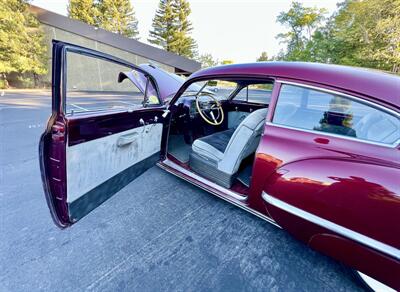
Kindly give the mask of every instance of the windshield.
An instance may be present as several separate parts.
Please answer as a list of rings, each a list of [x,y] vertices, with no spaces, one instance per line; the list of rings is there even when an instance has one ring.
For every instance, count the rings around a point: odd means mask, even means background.
[[[219,100],[226,100],[233,92],[237,87],[237,83],[228,81],[220,80],[208,80],[196,82],[190,85],[185,91],[180,98],[191,96],[195,97],[198,96],[201,100],[201,96],[208,95],[212,95]]]

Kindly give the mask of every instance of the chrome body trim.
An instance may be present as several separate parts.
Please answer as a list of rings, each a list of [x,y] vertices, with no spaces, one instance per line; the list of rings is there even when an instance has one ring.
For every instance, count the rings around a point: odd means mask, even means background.
[[[363,280],[368,287],[374,291],[379,292],[396,292],[395,290],[384,284],[378,281],[373,278],[358,271],[356,271],[361,279]]]
[[[347,238],[355,241],[394,258],[400,261],[400,250],[394,247],[376,240],[357,232],[327,220],[298,208],[285,202],[270,195],[263,191],[262,196],[264,201],[282,210],[292,214],[301,218],[305,220],[330,230]]]
[[[330,89],[327,89],[316,86],[300,83],[278,79],[275,81],[282,84],[286,84],[315,90],[332,94],[345,97],[378,109],[396,117],[400,119],[400,113],[396,111],[379,104],[357,97]],[[336,137],[368,144],[393,148],[397,147],[400,143],[400,138],[393,143],[390,144],[371,141],[346,136],[338,135],[330,133],[305,129],[277,124],[273,123],[273,118],[271,122],[267,122],[267,124],[272,126],[276,126],[289,129],[297,130],[309,133],[318,134],[329,136]],[[277,98],[279,100],[279,94]]]
[[[254,210],[240,202],[232,196],[232,199],[230,199],[221,195],[217,192],[214,192],[199,184],[191,180],[186,178],[171,170],[172,169],[183,173],[188,176],[214,188],[215,187],[211,186],[216,184],[195,174],[185,169],[173,162],[168,159],[167,159],[156,164],[161,168],[174,175],[192,184],[197,186],[206,191],[244,210],[258,217],[279,228],[282,229],[273,219],[259,212]],[[227,194],[232,193],[238,196],[237,194],[233,192],[218,185],[215,186],[218,186],[218,191],[220,191]],[[190,172],[190,175],[186,174]]]

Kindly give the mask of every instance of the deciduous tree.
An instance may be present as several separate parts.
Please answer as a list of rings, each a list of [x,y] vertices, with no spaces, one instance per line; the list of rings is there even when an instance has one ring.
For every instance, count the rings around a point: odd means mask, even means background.
[[[221,63],[223,65],[227,65],[232,64],[235,62],[232,60],[222,60]]]
[[[46,66],[47,50],[44,40],[44,36],[39,27],[39,23],[33,14],[28,11],[28,6],[25,1],[19,0],[0,0],[0,74],[3,80],[3,85],[7,86],[7,74],[12,72],[21,73],[31,73],[35,75],[45,74],[47,70]]]
[[[298,3],[294,3],[290,10],[279,15],[277,21],[290,27],[292,29],[287,33],[276,36],[288,45],[277,57],[277,59],[311,61],[316,62],[331,63],[374,68],[400,73],[400,0],[346,0],[338,5],[338,10],[330,17],[326,23],[322,23],[324,11],[318,10],[311,11]],[[311,21],[312,24],[305,25]]]
[[[307,50],[307,43],[311,41],[315,30],[320,26],[321,22],[325,19],[326,9],[319,9],[315,7],[304,7],[300,2],[293,2],[290,9],[286,12],[282,12],[277,16],[277,21],[290,28],[289,32],[278,34],[277,37],[281,42],[287,45],[286,51],[281,53],[279,57],[289,60],[309,60],[309,53]]]
[[[327,31],[326,38],[329,38],[332,47],[330,51],[332,62],[349,65],[368,67],[394,71],[396,67],[400,66],[400,0],[367,0],[363,1],[347,1],[341,4],[337,13],[332,17],[329,30]]]
[[[202,68],[212,67],[217,65],[218,63],[218,61],[214,59],[212,55],[208,53],[204,54],[202,54],[196,59],[201,63]]]

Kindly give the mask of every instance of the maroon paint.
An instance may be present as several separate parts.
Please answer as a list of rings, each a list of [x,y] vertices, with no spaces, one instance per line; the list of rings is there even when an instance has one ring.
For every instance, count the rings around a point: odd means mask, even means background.
[[[261,63],[238,64],[223,66],[213,67],[198,71],[191,75],[190,79],[200,78],[208,76],[221,76],[225,75],[274,77],[307,81],[320,85],[330,86],[337,89],[345,90],[349,92],[356,93],[371,97],[386,104],[391,104],[398,108],[400,107],[400,86],[399,77],[393,75],[371,70],[345,66],[320,64],[318,63],[292,62],[259,62]]]
[[[397,248],[400,248],[400,226],[397,222],[400,211],[400,193],[398,179],[400,177],[399,149],[386,147],[328,136],[318,133],[311,133],[279,127],[267,124],[256,154],[254,169],[252,190],[249,200],[249,205],[261,212],[264,204],[261,195],[261,190],[293,206]],[[400,262],[378,252],[369,253],[361,244],[352,242],[338,251],[333,241],[329,243],[330,237],[324,239],[324,245],[317,248],[327,254],[333,254],[335,258],[392,286],[398,279]],[[269,215],[283,227],[300,239],[306,242],[323,233],[332,234],[330,230],[325,230],[298,217],[287,213],[269,204],[264,212]],[[345,257],[352,251],[364,250],[363,258]],[[275,108],[277,92],[274,93],[270,108]],[[273,111],[268,111],[267,122],[272,120]],[[365,262],[374,263],[366,268]]]
[[[42,136],[40,142],[39,155],[39,159],[41,162],[41,171],[43,184],[45,192],[46,200],[51,212],[52,218],[55,224],[61,228],[64,228],[70,225],[68,213],[66,186],[66,133],[65,120],[61,117],[52,117],[49,121],[47,130]]]
[[[399,173],[398,149],[385,147],[318,134],[286,129],[267,125],[256,154],[249,198],[247,202],[238,202],[238,204],[246,205],[273,218],[286,229],[300,239],[343,262],[372,276],[393,287],[398,280],[396,272],[400,266],[398,261],[375,251],[371,252],[362,245],[346,239],[342,239],[352,244],[343,244],[339,250],[334,251],[335,241],[329,237],[313,242],[311,238],[318,238],[322,234],[333,233],[309,222],[300,224],[305,221],[272,206],[266,207],[261,195],[263,191],[299,208],[382,242],[400,248],[400,226],[397,221],[400,210],[400,195],[398,181]],[[309,64],[289,63],[251,64],[219,67],[203,70],[192,75],[190,79],[197,80],[208,77],[213,78],[232,76],[256,76],[275,77],[305,84],[353,95],[382,105],[398,111],[400,90],[398,77],[350,68]],[[276,83],[273,92],[266,121],[271,122],[281,84]],[[364,251],[362,260],[355,257],[345,257],[353,250],[356,255],[358,250]],[[365,267],[365,261],[376,264]],[[217,193],[225,198],[226,194]]]
[[[316,250],[326,254],[342,262],[346,263],[350,266],[355,267],[359,270],[361,270],[377,279],[381,279],[382,282],[386,283],[397,291],[400,291],[400,267],[399,262],[389,257],[383,255],[369,248],[363,246],[345,238],[327,233],[319,233],[311,238],[309,245]],[[377,267],[385,267],[382,269],[377,269]]]
[[[285,212],[273,206],[267,206],[261,197],[263,191],[296,207],[392,246],[396,248],[400,247],[398,216],[400,212],[400,194],[398,180],[400,174],[399,149],[390,148],[313,133],[308,133],[267,125],[257,149],[249,195],[247,202],[238,201],[198,180],[189,177],[161,163],[160,166],[237,205],[246,206],[273,218],[283,227],[296,236],[318,250],[364,272],[397,289],[399,262],[364,246],[334,234],[330,231]],[[386,106],[398,111],[400,107],[400,85],[399,78],[390,75],[340,66],[330,66],[318,64],[276,62],[223,66],[203,70],[196,73],[183,85],[174,99],[175,100],[191,82],[209,77],[214,78],[230,76],[286,79],[339,91],[357,96]],[[119,132],[129,127],[137,127],[138,118],[147,114],[145,110],[135,119],[129,120],[129,113],[118,113],[113,117],[109,114],[101,116],[71,117],[64,132],[68,134],[71,145]],[[60,173],[59,169],[65,169],[65,141],[59,133],[48,133],[45,139],[55,139],[54,147],[43,152],[45,156],[50,156],[60,160],[60,164],[50,164],[45,178],[53,191],[57,190],[57,183],[49,180],[53,176],[65,181],[65,173]],[[280,87],[280,83],[275,83],[266,122],[271,121]],[[164,130],[161,152],[165,153],[167,137]],[[62,195],[60,203],[57,207],[60,212],[65,212]],[[60,184],[62,194],[66,185]]]
[[[138,109],[131,112],[123,111],[111,113],[109,112],[103,112],[77,115],[68,117],[68,145],[70,146],[104,137],[138,127],[143,126],[140,122],[141,118],[145,124],[162,123],[164,122],[163,114],[165,109],[165,105],[160,107],[150,107]]]

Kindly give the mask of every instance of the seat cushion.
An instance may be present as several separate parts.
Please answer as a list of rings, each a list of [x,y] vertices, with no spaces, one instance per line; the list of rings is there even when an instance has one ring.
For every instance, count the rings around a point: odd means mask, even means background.
[[[199,140],[209,144],[221,152],[225,152],[225,150],[228,144],[230,139],[233,134],[235,129],[228,129],[228,130],[217,132],[213,134],[200,138],[199,139]]]
[[[209,158],[217,162],[222,159],[226,148],[235,130],[236,129],[229,129],[224,131],[218,132],[195,140],[192,146],[192,150],[196,153],[204,157]]]

